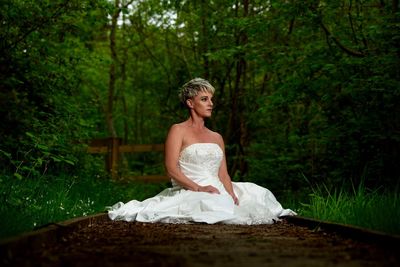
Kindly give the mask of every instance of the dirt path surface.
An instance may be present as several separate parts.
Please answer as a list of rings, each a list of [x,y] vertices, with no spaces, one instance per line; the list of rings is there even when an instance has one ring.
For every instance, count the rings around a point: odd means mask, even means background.
[[[287,267],[298,266],[400,266],[400,254],[397,248],[358,242],[343,238],[336,235],[292,225],[284,221],[273,225],[244,226],[224,225],[189,224],[150,224],[104,221],[74,231],[63,237],[62,241],[50,247],[45,246],[37,252],[26,252],[13,261],[6,264],[13,266],[163,266],[281,266]]]

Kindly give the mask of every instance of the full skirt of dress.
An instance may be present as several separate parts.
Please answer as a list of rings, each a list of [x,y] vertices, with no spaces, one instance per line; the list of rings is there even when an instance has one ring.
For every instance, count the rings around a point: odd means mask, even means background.
[[[235,205],[233,200],[226,190],[218,177],[218,173],[223,157],[222,149],[216,143],[195,143],[182,150],[179,157],[179,166],[182,172],[190,179],[202,186],[211,185],[217,188],[221,194],[214,194],[203,192],[196,192],[182,188],[179,184],[172,180],[172,187],[165,190],[155,196],[142,201],[132,200],[126,203],[119,202],[109,208],[108,215],[113,220],[135,221],[142,222],[185,223],[197,222],[211,224],[218,223],[251,225],[256,224],[270,224],[278,220],[280,216],[295,215],[296,213],[289,209],[284,209],[269,190],[253,183],[237,182],[232,183],[234,191],[239,201],[239,205]]]
[[[235,205],[231,196],[225,192],[218,194],[212,194],[204,192],[195,192],[180,188],[167,188],[157,195],[142,201],[133,200],[126,203],[119,202],[110,208],[108,213],[110,218],[114,220],[134,221],[145,222],[182,223],[197,222],[211,224],[217,223],[250,225],[257,224],[271,224],[278,220],[280,216],[295,215],[295,213],[289,209],[283,209],[281,205],[269,190],[252,183],[233,183],[234,190],[239,200],[239,205]]]

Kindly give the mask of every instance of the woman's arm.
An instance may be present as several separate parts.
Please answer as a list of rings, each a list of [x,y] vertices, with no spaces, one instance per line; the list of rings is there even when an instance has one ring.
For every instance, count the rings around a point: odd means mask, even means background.
[[[184,175],[181,171],[178,165],[178,160],[182,145],[184,130],[180,125],[175,124],[170,128],[165,144],[165,166],[166,172],[169,177],[173,179],[184,188],[189,190],[201,192],[219,193],[218,189],[212,186],[201,186],[196,183]]]
[[[227,168],[225,153],[225,149],[224,142],[222,138],[219,134],[219,138],[218,143],[222,149],[223,151],[223,157],[219,171],[218,175],[220,180],[224,186],[225,190],[230,194],[233,199],[235,204],[239,206],[239,202],[237,197],[234,192],[232,184],[231,179],[228,173]]]

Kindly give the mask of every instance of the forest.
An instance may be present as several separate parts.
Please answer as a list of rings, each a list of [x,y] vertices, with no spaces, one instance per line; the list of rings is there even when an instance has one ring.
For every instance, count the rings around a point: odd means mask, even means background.
[[[216,87],[214,115],[207,122],[209,128],[222,134],[226,145],[229,173],[234,181],[250,181],[269,188],[286,206],[290,206],[301,215],[349,223],[393,233],[400,234],[400,163],[400,5],[398,0],[311,0],[307,1],[243,0],[12,0],[0,2],[0,190],[1,211],[5,219],[0,222],[0,237],[8,236],[59,220],[99,212],[118,201],[146,198],[169,185],[113,181],[106,170],[103,156],[87,154],[87,143],[93,139],[120,137],[123,144],[163,144],[170,125],[187,119],[187,112],[178,101],[178,89],[189,80],[198,76],[208,80]],[[161,153],[129,154],[122,158],[120,176],[129,173],[159,173],[163,171]],[[346,221],[353,215],[355,221]]]

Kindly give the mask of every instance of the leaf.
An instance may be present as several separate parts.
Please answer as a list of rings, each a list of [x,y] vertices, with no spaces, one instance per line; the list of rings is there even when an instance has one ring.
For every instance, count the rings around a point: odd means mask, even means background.
[[[9,153],[0,149],[0,153],[6,156],[7,158],[11,159],[11,153]]]
[[[73,161],[65,159],[64,162],[65,162],[73,166],[76,164],[73,162]]]
[[[51,156],[51,160],[52,158],[54,162],[60,162],[63,160],[61,159],[60,158],[55,156]]]
[[[41,166],[43,162],[42,158],[39,158],[36,160],[39,165],[40,166]]]
[[[28,132],[25,133],[25,134],[33,139],[37,138],[32,134],[33,133]]]
[[[49,147],[45,145],[39,144],[35,145],[38,146],[36,147],[42,150],[49,150]]]
[[[14,175],[17,179],[21,180],[24,178],[18,173],[14,173]]]

